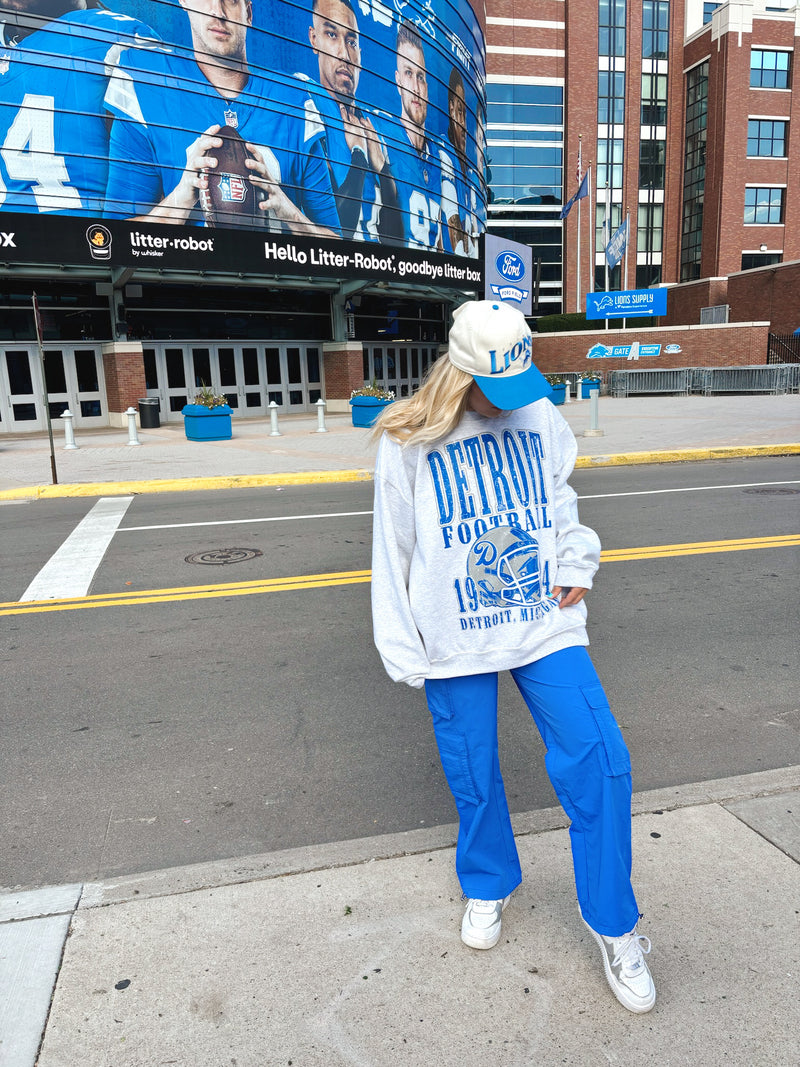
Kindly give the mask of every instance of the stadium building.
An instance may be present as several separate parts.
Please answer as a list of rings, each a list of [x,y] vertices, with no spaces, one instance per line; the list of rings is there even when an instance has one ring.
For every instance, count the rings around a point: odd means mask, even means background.
[[[535,316],[582,309],[586,291],[692,282],[800,259],[800,139],[792,137],[794,53],[800,22],[796,3],[759,0],[485,0],[418,0],[401,6],[411,30],[403,37],[393,5],[377,0],[319,0],[306,8],[273,2],[269,30],[259,30],[262,7],[239,0],[239,55],[224,60],[225,79],[203,73],[201,32],[178,6],[123,0],[106,13],[65,0],[58,19],[44,0],[18,0],[4,13],[0,2],[0,434],[42,430],[51,418],[70,407],[77,428],[124,424],[124,411],[141,397],[158,398],[162,421],[177,421],[201,382],[226,395],[237,416],[265,416],[274,401],[282,412],[307,411],[323,396],[330,410],[344,410],[351,390],[373,379],[406,396],[439,352],[453,304],[484,290],[478,235],[483,230],[533,247]],[[225,217],[209,222],[214,207],[189,163],[231,148],[236,137],[198,144],[211,125],[204,108],[223,99],[215,127],[239,128],[257,147],[255,224]],[[304,134],[289,120],[280,143],[267,144],[257,124],[258,101],[271,100],[271,114],[305,119]],[[606,277],[604,243],[628,219],[627,257]],[[197,102],[182,119],[161,86],[182,81]],[[244,185],[231,163],[217,194],[234,203]],[[39,305],[46,377],[39,366],[32,293]],[[258,92],[225,81],[243,70],[260,79]],[[97,120],[71,132],[67,117],[85,113]],[[174,126],[194,131],[176,147],[169,140]],[[327,193],[315,186],[323,159],[328,167]],[[290,180],[299,155],[316,162]],[[109,159],[115,157],[100,183],[95,162]],[[426,97],[427,116],[412,115],[419,96]],[[277,173],[289,207],[269,182]],[[459,99],[467,138],[459,146]],[[66,98],[59,72],[80,97]],[[306,150],[289,143],[304,135]]]

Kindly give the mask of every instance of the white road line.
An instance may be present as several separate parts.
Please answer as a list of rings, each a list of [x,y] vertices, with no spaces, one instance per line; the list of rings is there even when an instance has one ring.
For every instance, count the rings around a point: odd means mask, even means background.
[[[120,533],[167,529],[243,524],[274,522],[298,521],[372,515],[372,510],[351,512],[299,515],[220,520],[188,523],[136,526],[125,527],[120,529]]]
[[[311,520],[373,515],[373,511],[369,511],[281,516],[207,521],[191,523],[161,524],[124,527],[119,530],[120,533],[213,526]],[[774,482],[746,483],[674,488],[578,496],[578,500],[603,499],[611,499],[619,497],[728,489],[800,484],[800,480],[783,480]]]
[[[701,491],[721,489],[748,488],[800,484],[800,480],[782,480],[773,482],[751,483],[743,483],[724,485],[716,485],[692,487],[683,487],[652,490],[626,492],[607,494],[601,494],[578,496],[582,500],[632,496]]]
[[[21,598],[22,602],[83,596],[87,594],[96,571],[104,556],[113,537],[133,498],[129,497],[100,498],[94,506],[35,577]]]

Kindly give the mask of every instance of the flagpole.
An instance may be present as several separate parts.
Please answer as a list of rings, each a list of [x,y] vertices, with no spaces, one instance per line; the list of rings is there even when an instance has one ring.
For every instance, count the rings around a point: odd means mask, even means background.
[[[579,196],[578,204],[577,242],[576,255],[576,312],[580,312],[580,299],[581,295],[580,276],[580,256],[581,234],[581,199]],[[579,192],[582,178],[582,135],[579,134],[579,145],[577,171],[576,175]]]
[[[589,178],[588,183],[589,213],[589,252],[590,266],[588,287],[587,292],[593,292],[595,288],[595,274],[596,266],[595,262],[596,230],[596,220],[592,202],[592,161],[587,168]]]
[[[604,263],[604,289],[607,294],[609,291],[609,280],[608,257],[606,251],[609,240],[609,227],[608,223],[609,209],[610,190],[608,181],[606,179],[605,188],[605,205],[603,229]],[[607,317],[605,320],[605,329],[609,330],[609,321]]]
[[[629,209],[626,213],[626,234],[624,254],[624,289],[628,290],[628,247],[630,242],[629,219],[630,212]],[[626,318],[623,316],[623,329],[626,329]]]

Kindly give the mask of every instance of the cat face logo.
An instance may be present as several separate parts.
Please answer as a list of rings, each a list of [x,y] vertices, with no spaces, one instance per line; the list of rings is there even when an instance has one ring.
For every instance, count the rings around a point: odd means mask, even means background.
[[[111,253],[112,235],[106,227],[99,224],[94,224],[86,230],[86,238],[91,252],[92,258],[99,260],[106,260],[110,259]]]

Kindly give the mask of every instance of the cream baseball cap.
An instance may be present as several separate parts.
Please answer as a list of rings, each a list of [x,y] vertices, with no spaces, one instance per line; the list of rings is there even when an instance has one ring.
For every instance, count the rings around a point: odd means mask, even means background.
[[[449,359],[455,366],[471,375],[489,401],[503,411],[525,406],[550,395],[552,389],[532,361],[532,334],[521,312],[501,301],[467,301],[455,309],[448,339]]]

